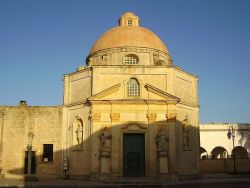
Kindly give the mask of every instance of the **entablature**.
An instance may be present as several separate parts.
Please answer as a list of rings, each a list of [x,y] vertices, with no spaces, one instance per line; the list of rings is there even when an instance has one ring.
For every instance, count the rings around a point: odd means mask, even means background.
[[[90,99],[88,100],[90,104],[144,104],[146,105],[151,104],[166,105],[168,104],[166,100],[159,100],[143,99],[125,99],[109,100],[102,100],[94,99]]]

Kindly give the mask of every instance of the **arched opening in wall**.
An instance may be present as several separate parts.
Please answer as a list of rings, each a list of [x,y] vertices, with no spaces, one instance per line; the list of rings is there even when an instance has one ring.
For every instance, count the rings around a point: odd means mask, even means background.
[[[72,142],[74,149],[75,150],[82,150],[83,148],[83,120],[78,116],[76,116],[72,126]]]
[[[138,56],[137,56],[133,54],[128,54],[130,55],[126,55],[123,59],[123,63],[127,65],[134,65],[138,64],[139,60]]]
[[[233,155],[235,152],[235,158],[248,158],[248,154],[247,149],[241,146],[238,146],[234,148],[232,152]]]
[[[127,22],[128,27],[129,26],[132,26],[133,24],[133,20],[131,19],[130,18]]]
[[[222,159],[227,158],[228,154],[227,150],[223,147],[219,146],[218,146],[214,148],[211,153],[211,158],[214,159]]]
[[[202,147],[200,147],[200,159],[208,159],[208,154],[206,150]]]
[[[136,78],[132,78],[128,81],[127,86],[127,93],[128,97],[130,97],[135,98],[140,96],[140,87],[139,83]]]

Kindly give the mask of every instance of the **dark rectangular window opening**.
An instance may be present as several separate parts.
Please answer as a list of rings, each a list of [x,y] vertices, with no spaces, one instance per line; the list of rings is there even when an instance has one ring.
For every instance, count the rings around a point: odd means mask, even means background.
[[[53,144],[43,144],[43,161],[46,162],[52,162],[53,160]]]

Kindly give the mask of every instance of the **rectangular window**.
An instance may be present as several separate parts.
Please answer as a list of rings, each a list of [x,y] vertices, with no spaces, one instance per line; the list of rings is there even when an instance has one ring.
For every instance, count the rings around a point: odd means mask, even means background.
[[[43,144],[43,161],[46,162],[50,161],[51,163],[53,160],[53,144]]]

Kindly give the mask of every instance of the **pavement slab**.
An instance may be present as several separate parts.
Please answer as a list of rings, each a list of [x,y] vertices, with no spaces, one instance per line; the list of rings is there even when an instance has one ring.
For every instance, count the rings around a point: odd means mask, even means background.
[[[142,179],[128,179],[122,181],[108,182],[93,181],[75,180],[51,179],[41,179],[38,181],[24,181],[23,179],[9,178],[0,178],[0,187],[19,187],[19,188],[23,187],[27,188],[32,187],[32,188],[37,187],[35,188],[46,187],[65,187],[69,188],[74,187],[98,187],[102,188],[109,187],[166,187],[173,186],[177,187],[179,186],[183,187],[185,185],[190,186],[194,185],[217,184],[215,185],[222,184],[238,184],[242,183],[250,186],[250,175],[238,175],[216,174],[205,174],[202,178],[193,180],[171,181],[156,180]]]

